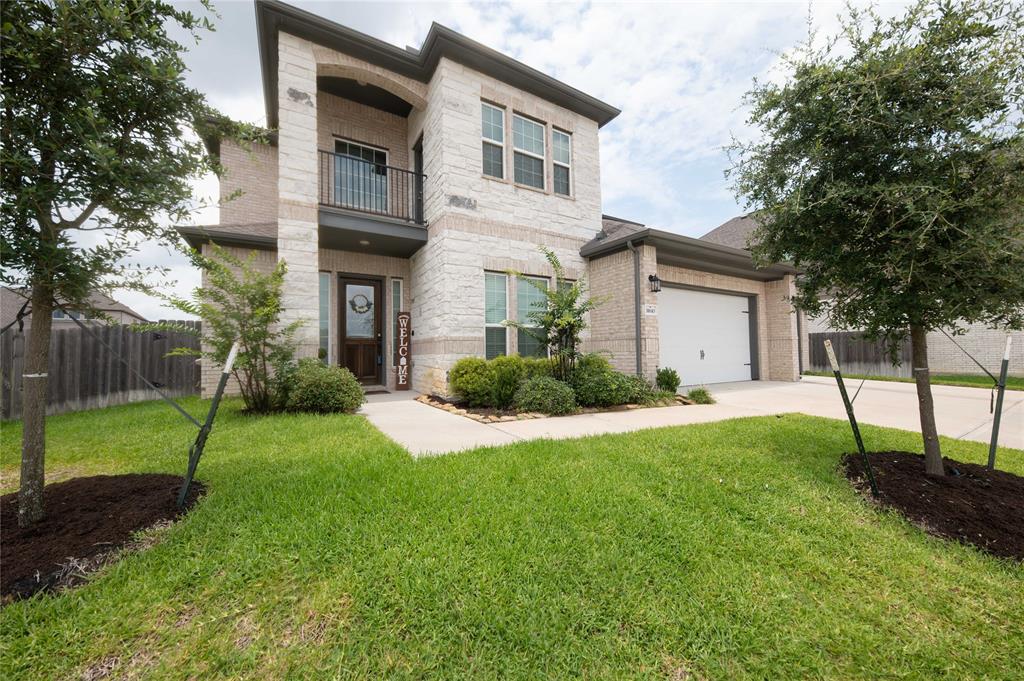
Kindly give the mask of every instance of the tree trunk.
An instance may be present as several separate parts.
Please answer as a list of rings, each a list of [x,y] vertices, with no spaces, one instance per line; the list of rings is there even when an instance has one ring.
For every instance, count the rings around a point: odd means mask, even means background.
[[[919,326],[911,326],[911,334],[913,373],[915,379],[919,404],[920,420],[924,445],[925,467],[926,474],[942,476],[944,471],[934,412],[934,405],[930,383],[930,374],[928,366],[927,331]]]
[[[33,286],[31,324],[27,336],[25,364],[23,374],[23,430],[18,515],[19,527],[28,527],[44,517],[43,494],[45,480],[44,471],[45,441],[45,419],[48,389],[48,363],[52,321],[52,290],[49,285],[37,283]]]

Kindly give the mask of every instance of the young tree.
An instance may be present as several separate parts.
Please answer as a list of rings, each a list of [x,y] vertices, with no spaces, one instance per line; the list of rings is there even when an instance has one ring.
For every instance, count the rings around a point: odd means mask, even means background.
[[[794,303],[813,315],[824,314],[835,327],[863,329],[868,337],[883,338],[894,348],[910,334],[927,474],[943,475],[929,377],[926,332],[976,322],[1019,328],[1024,322],[1024,144],[1021,109],[1024,74],[1024,6],[1003,0],[921,0],[900,17],[884,21],[872,11],[851,11],[842,20],[841,35],[816,49],[811,39],[785,61],[792,72],[785,84],[757,83],[746,98],[753,109],[749,120],[763,131],[763,140],[733,146],[735,162],[730,172],[738,194],[760,212],[760,226],[751,239],[754,256],[763,263],[790,260],[803,271]]]
[[[540,247],[555,274],[553,285],[549,287],[548,282],[526,277],[516,272],[508,273],[522,279],[545,295],[546,305],[538,305],[527,314],[527,320],[505,320],[503,325],[522,330],[548,348],[554,363],[553,367],[556,378],[567,382],[571,376],[577,359],[581,354],[579,350],[580,336],[587,326],[586,315],[604,301],[586,296],[587,288],[584,278],[573,281],[566,279],[564,269],[554,252],[545,247]]]
[[[142,240],[175,244],[178,238],[171,225],[185,220],[193,209],[190,179],[219,168],[192,133],[245,137],[251,129],[229,123],[208,107],[202,94],[184,85],[183,46],[169,36],[167,25],[177,25],[197,39],[200,30],[211,28],[209,21],[163,1],[95,0],[85,3],[68,0],[21,0],[3,4],[0,40],[3,97],[0,142],[2,218],[0,225],[3,283],[30,289],[32,324],[27,341],[24,379],[23,441],[18,522],[27,526],[43,517],[44,435],[51,314],[56,301],[88,310],[87,294],[97,288],[141,283],[146,271],[122,264]]]
[[[203,349],[199,351],[188,348],[175,349],[171,354],[190,354],[208,358],[217,365],[224,365],[234,342],[239,341],[239,352],[232,369],[247,409],[257,413],[266,413],[284,408],[283,380],[291,369],[295,351],[294,334],[301,322],[280,326],[281,294],[286,267],[285,260],[279,260],[270,272],[261,272],[254,265],[254,253],[246,260],[239,259],[215,245],[210,256],[193,253],[194,263],[204,271],[207,279],[203,287],[195,289],[191,300],[170,295],[162,297],[174,308],[203,320],[202,336]],[[165,322],[142,327],[169,328]],[[176,330],[194,332],[192,328],[182,327]]]

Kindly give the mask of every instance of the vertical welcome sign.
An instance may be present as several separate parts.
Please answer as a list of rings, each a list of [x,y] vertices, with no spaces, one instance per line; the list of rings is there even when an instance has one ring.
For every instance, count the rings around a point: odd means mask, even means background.
[[[397,317],[397,337],[395,351],[396,383],[396,390],[407,390],[411,388],[409,371],[410,365],[410,351],[411,317],[410,312],[398,312]]]

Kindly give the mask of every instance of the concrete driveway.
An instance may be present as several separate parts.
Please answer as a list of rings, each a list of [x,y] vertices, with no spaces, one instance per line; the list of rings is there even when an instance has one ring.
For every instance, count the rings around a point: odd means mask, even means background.
[[[721,384],[709,386],[718,404],[643,409],[489,424],[484,424],[416,402],[412,393],[371,396],[362,411],[373,424],[416,456],[441,453],[540,438],[568,438],[715,421],[739,417],[795,412],[846,420],[846,415],[834,379],[819,377],[805,377],[797,383],[763,381]],[[939,433],[955,438],[988,442],[991,430],[988,389],[933,386]],[[855,403],[858,421],[919,432],[916,392],[913,384],[876,381],[866,381]],[[1024,449],[1024,392],[1007,390],[1000,435],[1000,446]],[[847,388],[853,393],[861,381],[851,381]]]

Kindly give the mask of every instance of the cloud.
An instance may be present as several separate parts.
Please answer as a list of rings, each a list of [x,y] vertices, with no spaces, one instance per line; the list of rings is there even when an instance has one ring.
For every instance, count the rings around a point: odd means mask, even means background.
[[[806,39],[808,12],[824,36],[836,32],[843,2],[646,2],[615,3],[313,2],[295,1],[297,6],[397,45],[419,47],[434,20],[623,109],[621,115],[601,131],[602,194],[605,212],[689,235],[700,235],[742,211],[723,175],[729,163],[724,148],[733,136],[751,136],[741,99],[755,78],[784,78],[780,55]],[[213,104],[235,118],[261,123],[265,120],[253,5],[248,2],[219,2],[217,28],[187,55],[189,82],[207,94]],[[188,286],[198,285],[198,274],[189,275],[180,258],[168,260]],[[209,195],[215,194],[215,181],[208,177],[196,186]],[[888,3],[881,8],[882,15],[899,12],[904,3]],[[199,223],[216,222],[215,208],[197,217]],[[198,2],[177,3],[199,13]]]

